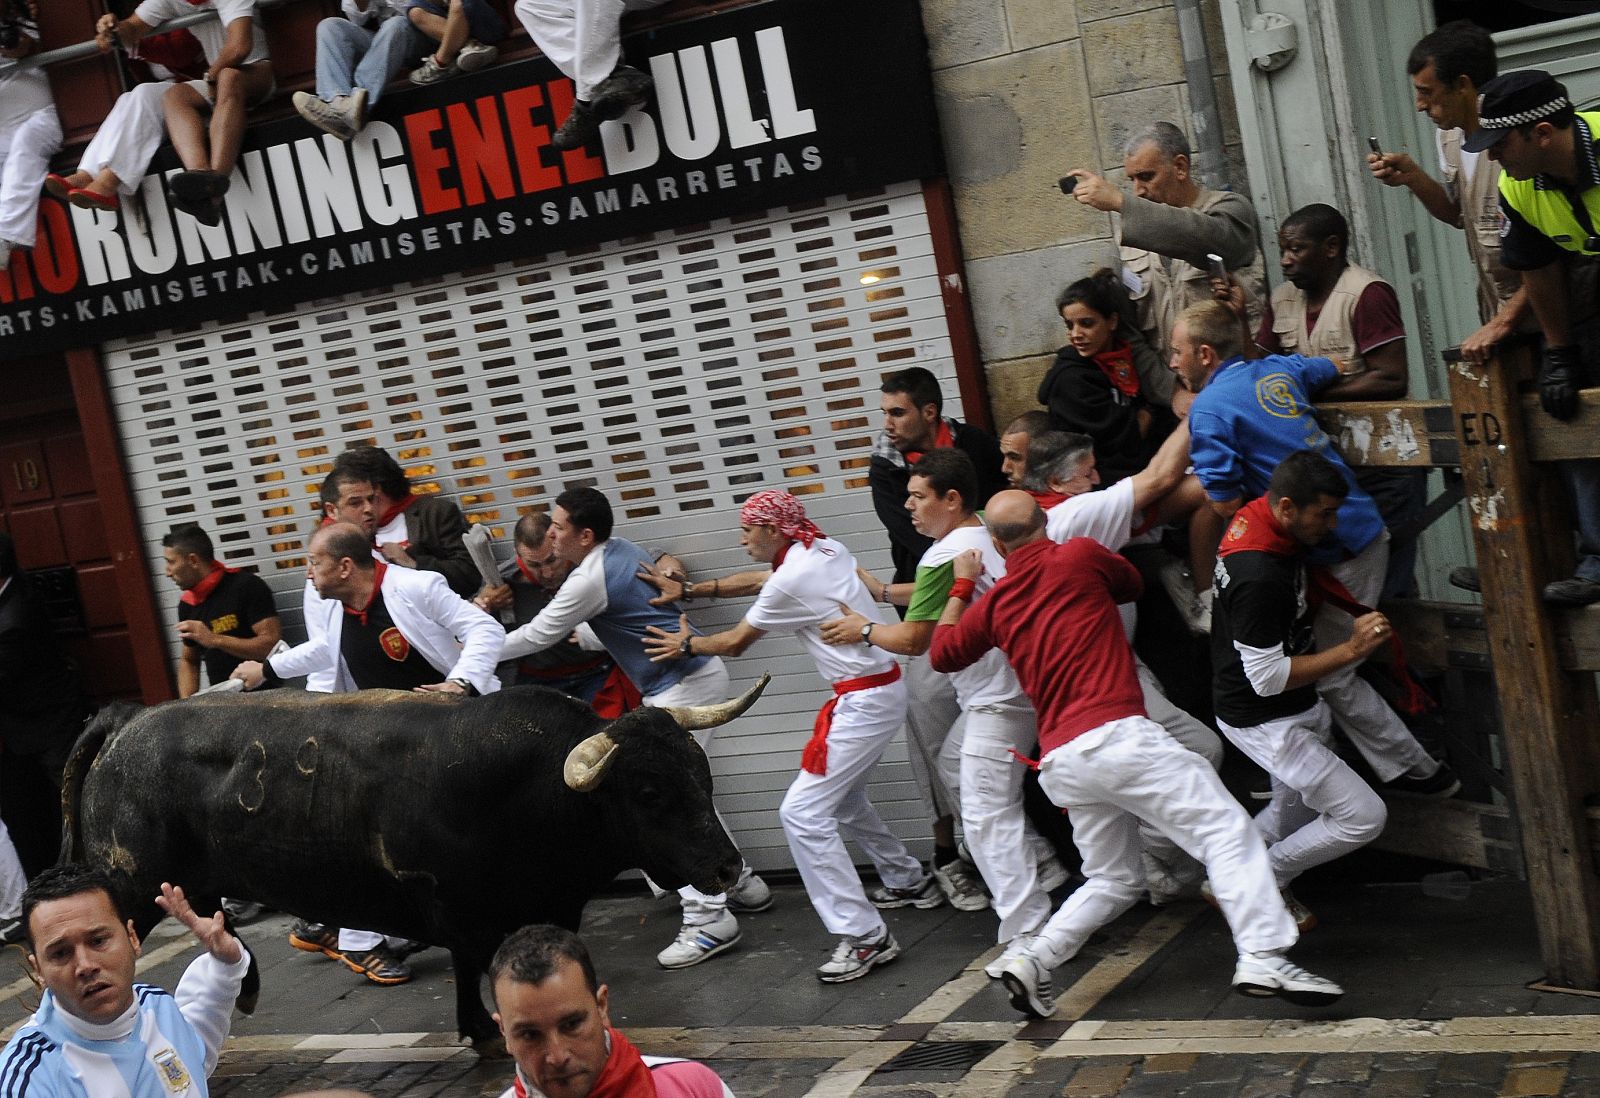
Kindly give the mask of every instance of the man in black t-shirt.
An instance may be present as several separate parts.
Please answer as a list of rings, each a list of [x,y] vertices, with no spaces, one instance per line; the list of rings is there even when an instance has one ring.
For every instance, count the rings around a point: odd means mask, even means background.
[[[1272,777],[1272,799],[1256,819],[1284,898],[1302,931],[1315,926],[1315,918],[1287,893],[1288,884],[1306,869],[1352,851],[1379,837],[1387,817],[1383,801],[1331,748],[1331,712],[1315,691],[1318,678],[1361,661],[1391,638],[1391,626],[1380,612],[1357,616],[1351,638],[1325,652],[1315,652],[1312,624],[1323,590],[1335,580],[1305,563],[1305,550],[1323,541],[1337,524],[1338,509],[1350,489],[1341,470],[1319,454],[1302,450],[1289,455],[1275,469],[1266,495],[1244,506],[1233,517],[1217,552],[1212,632],[1215,710],[1220,731]]]
[[[263,659],[281,637],[281,628],[271,589],[256,575],[227,567],[215,559],[212,540],[198,525],[178,526],[162,539],[167,576],[183,591],[179,604],[177,630],[184,643],[178,670],[178,695],[185,699],[199,690],[202,662],[210,684],[226,681],[241,661]]]

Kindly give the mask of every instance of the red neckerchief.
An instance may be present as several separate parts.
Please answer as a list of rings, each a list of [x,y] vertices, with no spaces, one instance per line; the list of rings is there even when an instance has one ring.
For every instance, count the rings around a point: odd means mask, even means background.
[[[1042,510],[1047,511],[1064,502],[1071,497],[1058,492],[1026,490],[1029,495],[1033,498]]]
[[[947,421],[940,418],[931,449],[948,448],[954,446],[954,439]],[[903,456],[909,465],[915,465],[924,455],[927,451],[904,451]]]
[[[536,586],[539,586],[540,582],[533,572],[528,568],[519,555],[514,555],[514,559],[519,570],[525,579]]]
[[[1245,505],[1233,517],[1218,548],[1219,558],[1241,551],[1258,551],[1285,557],[1302,557],[1306,548],[1284,530],[1272,512],[1267,498],[1263,496]],[[1359,603],[1326,566],[1307,563],[1308,602],[1313,608],[1325,602],[1355,617],[1374,612],[1371,608]],[[1409,715],[1418,715],[1434,707],[1434,703],[1410,673],[1406,662],[1403,643],[1397,630],[1390,630],[1394,675],[1406,692],[1400,708]]]
[[[410,507],[421,498],[414,493],[409,492],[403,499],[391,505],[377,520],[376,528],[380,530],[386,526],[394,519]]]
[[[652,1073],[634,1046],[615,1028],[609,1030],[611,1041],[611,1050],[605,1065],[589,1093],[591,1098],[654,1098],[657,1092]],[[530,1093],[519,1072],[514,1075],[514,1091],[517,1098],[530,1098]]]
[[[1120,344],[1091,356],[1092,360],[1116,389],[1130,397],[1140,395],[1140,381],[1133,366],[1132,349],[1127,343]]]
[[[368,612],[379,594],[387,567],[386,563],[382,561],[374,561],[374,579],[372,591],[366,604],[358,610],[345,606],[345,613],[358,618],[364,628],[367,624]]]
[[[180,593],[180,602],[192,606],[198,605],[211,595],[226,574],[238,571],[238,569],[226,567],[219,561],[213,559],[209,573],[193,588]]]

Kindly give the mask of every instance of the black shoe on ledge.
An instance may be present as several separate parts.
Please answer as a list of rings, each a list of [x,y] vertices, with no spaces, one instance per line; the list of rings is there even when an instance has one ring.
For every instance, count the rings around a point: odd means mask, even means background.
[[[1479,571],[1476,567],[1468,566],[1460,566],[1452,568],[1448,576],[1448,582],[1456,588],[1475,593],[1481,593],[1481,587]]]
[[[1600,602],[1600,582],[1575,576],[1569,578],[1553,581],[1545,586],[1543,593],[1544,601],[1554,605],[1578,607]]]
[[[1418,778],[1402,775],[1382,785],[1387,790],[1433,799],[1445,799],[1453,796],[1460,791],[1461,785],[1459,778],[1448,764],[1441,762],[1437,771],[1425,778]]]

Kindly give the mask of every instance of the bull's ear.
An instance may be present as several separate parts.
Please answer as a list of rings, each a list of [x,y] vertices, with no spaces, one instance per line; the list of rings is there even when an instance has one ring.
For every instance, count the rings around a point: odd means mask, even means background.
[[[579,792],[589,792],[598,786],[616,756],[619,746],[607,733],[602,731],[583,740],[570,751],[564,763],[563,776],[568,787]]]

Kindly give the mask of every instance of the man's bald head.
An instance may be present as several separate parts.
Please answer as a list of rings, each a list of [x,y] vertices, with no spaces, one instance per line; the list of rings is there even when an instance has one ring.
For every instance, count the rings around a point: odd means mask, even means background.
[[[325,555],[335,561],[348,558],[360,569],[371,570],[374,566],[369,535],[359,526],[348,522],[334,522],[319,528],[313,536],[309,549],[311,553]]]
[[[998,493],[990,499],[985,510],[985,520],[995,541],[1008,552],[1044,536],[1045,514],[1033,497],[1024,491],[1008,490]]]

